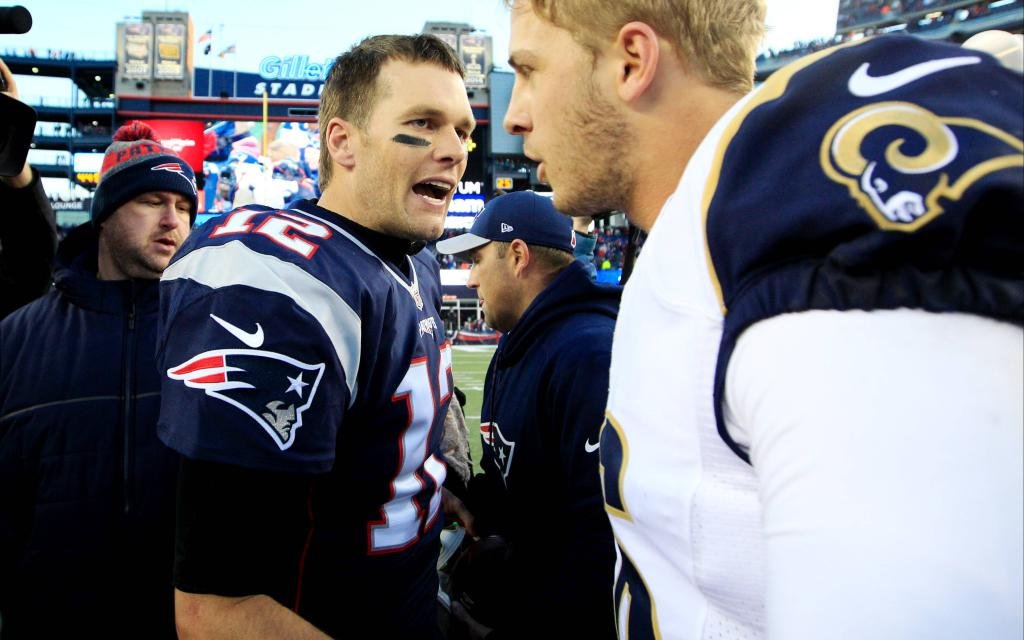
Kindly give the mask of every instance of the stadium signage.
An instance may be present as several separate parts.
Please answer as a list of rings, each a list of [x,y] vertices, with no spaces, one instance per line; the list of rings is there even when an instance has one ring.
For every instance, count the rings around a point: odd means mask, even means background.
[[[469,195],[455,194],[452,199],[448,212],[450,215],[461,216],[474,216],[484,209],[485,201],[484,196],[480,195]]]
[[[314,97],[319,98],[322,94],[324,83],[294,82],[257,82],[254,88],[253,95],[257,97],[261,97],[265,91],[269,97],[302,97],[309,98]]]
[[[325,81],[334,60],[329,59],[322,63],[311,63],[308,56],[294,56],[282,58],[275,56],[267,56],[261,61],[259,67],[259,75],[266,80]]]
[[[311,62],[308,56],[298,55],[289,57],[267,56],[261,60],[258,70],[259,76],[265,81],[256,83],[252,94],[258,97],[265,93],[270,97],[290,97],[319,98],[323,90],[323,84],[333,63],[333,59],[327,59],[323,63]]]
[[[65,201],[59,201],[50,200],[51,208],[55,211],[88,211],[91,205],[87,206],[87,202],[85,200]]]

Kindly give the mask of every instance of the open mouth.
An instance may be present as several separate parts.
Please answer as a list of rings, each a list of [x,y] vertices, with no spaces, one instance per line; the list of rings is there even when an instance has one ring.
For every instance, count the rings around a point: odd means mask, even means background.
[[[454,189],[454,185],[442,181],[434,180],[428,180],[414,185],[412,189],[414,193],[430,200],[440,202],[444,200],[451,194]]]
[[[162,245],[171,249],[176,249],[177,245],[173,240],[165,238],[156,239],[156,243]]]

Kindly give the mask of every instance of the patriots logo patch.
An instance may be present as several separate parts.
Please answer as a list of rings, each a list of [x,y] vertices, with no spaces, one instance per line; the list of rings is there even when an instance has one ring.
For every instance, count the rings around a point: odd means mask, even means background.
[[[187,387],[204,390],[207,395],[223,401],[239,409],[259,424],[272,438],[280,450],[285,451],[294,443],[297,432],[302,425],[302,414],[312,403],[325,370],[325,363],[308,364],[279,353],[254,349],[218,349],[201,353],[166,371],[169,378],[182,381]]]
[[[150,168],[150,171],[166,171],[178,174],[189,183],[193,194],[197,195],[197,187],[194,179],[189,177],[179,163],[173,162],[168,162],[157,165]]]
[[[484,444],[490,446],[493,452],[494,459],[495,463],[501,472],[503,480],[507,483],[507,476],[510,470],[516,444],[514,441],[507,440],[502,433],[497,423],[487,422],[482,422],[480,426],[480,431]]]

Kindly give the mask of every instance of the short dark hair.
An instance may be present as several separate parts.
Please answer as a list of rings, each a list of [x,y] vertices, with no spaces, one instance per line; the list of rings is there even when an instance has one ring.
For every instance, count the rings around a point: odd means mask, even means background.
[[[333,172],[332,160],[327,150],[326,138],[327,124],[332,118],[339,117],[364,129],[377,100],[388,90],[377,83],[381,68],[389,61],[396,60],[412,63],[428,63],[465,77],[464,69],[454,50],[446,43],[432,34],[414,35],[379,35],[366,38],[336,58],[326,80],[321,98],[318,118],[321,153],[319,165],[319,179],[322,190],[328,183]]]
[[[575,260],[574,254],[555,248],[527,243],[533,259],[544,272],[546,281],[550,282],[554,277]],[[498,258],[504,258],[512,242],[492,241],[496,248],[496,254]]]

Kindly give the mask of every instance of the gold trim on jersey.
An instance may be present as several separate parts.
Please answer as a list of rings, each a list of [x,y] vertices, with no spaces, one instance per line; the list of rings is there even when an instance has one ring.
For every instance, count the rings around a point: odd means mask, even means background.
[[[621,556],[621,560],[615,578],[616,586],[619,580],[619,574],[627,562],[633,568],[650,603],[650,621],[654,640],[662,640],[657,612],[657,607],[654,596],[645,577],[631,557],[625,550],[624,546],[618,536],[614,536],[615,543]],[[632,595],[628,581],[623,586],[622,596],[613,605],[615,609],[616,629],[620,640],[630,640],[629,626]],[[619,614],[625,610],[625,616],[620,620]],[[625,602],[626,607],[622,608]]]
[[[617,434],[622,452],[622,459],[617,478],[618,496],[622,505],[622,510],[609,505],[605,496],[604,504],[606,512],[610,515],[633,523],[633,517],[629,514],[624,495],[624,478],[628,464],[629,454],[628,444],[621,426],[609,409],[605,413],[606,419],[599,434],[599,442],[604,430],[610,425]],[[599,459],[599,472],[603,492],[605,485],[605,467]]]
[[[858,45],[871,39],[866,39],[847,43],[805,56],[789,64],[771,75],[768,79],[726,126],[715,152],[706,184],[701,205],[702,225],[704,232],[705,257],[713,288],[723,316],[728,314],[720,282],[714,267],[707,237],[707,220],[711,202],[717,189],[726,150],[748,115],[756,108],[783,95],[792,76],[808,66],[842,49]]]

